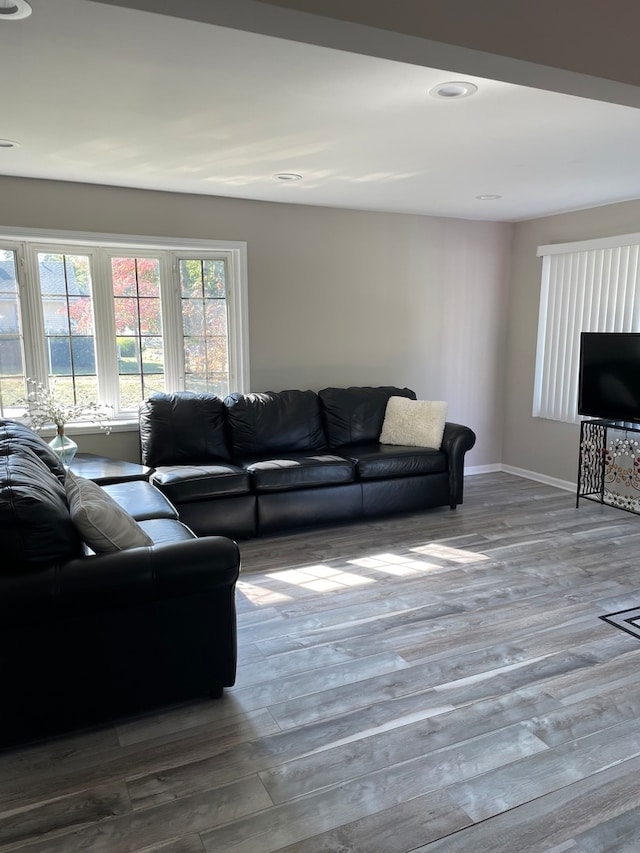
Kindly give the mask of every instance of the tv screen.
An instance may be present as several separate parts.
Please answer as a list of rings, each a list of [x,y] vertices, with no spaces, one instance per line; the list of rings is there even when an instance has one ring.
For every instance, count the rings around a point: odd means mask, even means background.
[[[581,332],[578,414],[611,421],[640,422],[640,333],[607,333]]]

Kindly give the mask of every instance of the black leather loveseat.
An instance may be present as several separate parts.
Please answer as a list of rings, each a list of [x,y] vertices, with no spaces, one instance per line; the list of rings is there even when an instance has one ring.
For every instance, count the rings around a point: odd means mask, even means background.
[[[455,507],[463,501],[464,456],[475,443],[475,434],[466,426],[446,422],[440,447],[384,445],[379,441],[389,397],[416,398],[415,393],[408,388],[384,387],[327,388],[319,392],[295,390],[230,395],[225,400],[213,395],[189,393],[157,394],[145,401],[140,408],[141,460],[154,469],[150,480],[172,501],[183,521],[200,535],[218,533],[241,539],[288,528],[440,506]]]
[[[218,695],[235,681],[236,655],[235,585],[239,570],[239,553],[235,542],[223,537],[198,538],[178,520],[176,510],[160,492],[145,481],[104,486],[104,492],[140,522],[122,516],[137,537],[148,539],[147,544],[96,554],[83,542],[70,510],[78,504],[69,487],[101,491],[97,485],[70,477],[46,443],[35,432],[17,422],[0,419],[0,647],[2,651],[2,700],[0,704],[0,746],[29,740],[192,697]],[[95,526],[106,528],[104,511]],[[82,511],[93,506],[87,499]]]

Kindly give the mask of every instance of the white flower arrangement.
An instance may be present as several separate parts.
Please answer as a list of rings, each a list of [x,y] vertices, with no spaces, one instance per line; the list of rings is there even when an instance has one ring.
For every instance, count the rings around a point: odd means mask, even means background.
[[[97,425],[108,435],[111,430],[111,406],[99,404],[87,399],[79,398],[76,403],[69,403],[56,396],[55,379],[50,387],[28,377],[26,382],[34,388],[26,397],[16,401],[16,405],[24,405],[27,409],[23,416],[29,419],[28,423],[31,428],[37,430],[54,424],[59,435],[63,435],[66,423],[85,420]]]

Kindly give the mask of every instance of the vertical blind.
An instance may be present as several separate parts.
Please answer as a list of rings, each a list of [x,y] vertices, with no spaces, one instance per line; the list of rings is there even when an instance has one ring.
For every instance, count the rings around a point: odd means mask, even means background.
[[[538,255],[543,257],[533,407],[533,416],[572,423],[579,421],[577,410],[580,345],[580,331],[607,332],[640,331],[640,234],[578,243],[538,247]]]

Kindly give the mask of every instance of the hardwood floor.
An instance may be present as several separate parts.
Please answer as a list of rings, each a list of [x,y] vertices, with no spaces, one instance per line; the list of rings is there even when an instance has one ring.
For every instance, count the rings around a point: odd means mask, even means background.
[[[503,473],[467,478],[464,506],[244,543],[242,579],[238,589],[239,661],[237,684],[219,700],[199,702],[0,754],[0,851],[158,853],[515,853],[639,853],[640,837],[640,641],[600,619],[599,615],[640,605],[640,517],[582,500],[578,511],[572,494]]]

